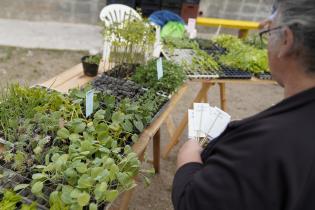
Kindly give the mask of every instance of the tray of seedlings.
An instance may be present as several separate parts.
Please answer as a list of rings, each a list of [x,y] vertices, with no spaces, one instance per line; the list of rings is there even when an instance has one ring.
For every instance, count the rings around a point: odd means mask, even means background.
[[[262,73],[258,73],[255,75],[258,79],[265,80],[272,80],[272,76],[270,72],[260,72]]]
[[[250,79],[252,78],[252,74],[249,72],[234,68],[228,67],[223,65],[219,66],[221,67],[219,73],[219,78],[222,79]]]
[[[130,145],[138,139],[139,134],[143,131],[145,124],[152,119],[152,108],[123,98],[117,106],[115,96],[95,93],[95,107],[91,116],[86,117],[83,113],[85,94],[83,90],[72,90],[70,94],[66,95],[40,88],[31,88],[13,85],[3,90],[0,100],[0,115],[1,125],[0,129],[1,143],[6,150],[0,154],[1,171],[0,182],[0,209],[6,209],[6,205],[11,205],[14,210],[30,204],[35,209],[102,209],[108,206],[121,193],[135,186],[134,178],[139,172],[140,162],[136,154],[132,152]]]
[[[226,78],[249,79],[251,78],[251,75],[254,75],[261,79],[269,79],[268,74],[264,74],[269,67],[268,66],[267,52],[266,49],[259,48],[255,45],[251,45],[247,42],[240,39],[235,36],[229,35],[219,35],[213,39],[217,46],[219,46],[224,49],[226,49],[225,53],[220,55],[217,59],[218,63],[220,63],[223,71],[220,76],[220,78]]]

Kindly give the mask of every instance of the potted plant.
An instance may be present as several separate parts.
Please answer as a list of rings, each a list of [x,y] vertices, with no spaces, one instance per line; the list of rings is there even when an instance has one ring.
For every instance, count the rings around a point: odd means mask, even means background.
[[[90,76],[96,76],[98,72],[99,64],[101,59],[101,55],[97,54],[98,55],[91,55],[83,56],[81,59],[83,67],[84,73],[85,75]]]

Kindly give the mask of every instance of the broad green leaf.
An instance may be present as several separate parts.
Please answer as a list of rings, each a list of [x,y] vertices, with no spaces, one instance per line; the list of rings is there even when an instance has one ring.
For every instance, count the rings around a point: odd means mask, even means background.
[[[78,172],[84,174],[82,173],[86,173],[87,169],[87,168],[86,164],[85,164],[81,162],[77,164],[76,167],[75,167]]]
[[[96,204],[94,203],[90,203],[89,208],[89,210],[97,210],[98,208]]]
[[[14,188],[14,191],[18,191],[22,189],[24,189],[30,185],[28,184],[18,184],[20,185],[16,185]]]
[[[115,123],[119,124],[120,123],[124,121],[124,114],[121,112],[114,112],[112,116],[112,122]]]
[[[118,194],[119,194],[117,190],[111,190],[107,191],[105,195],[106,199],[108,202],[112,202],[117,198]]]
[[[100,201],[104,199],[105,197],[105,192],[107,191],[107,187],[108,187],[106,182],[102,182],[102,183],[96,185],[94,192],[95,196],[95,199],[98,201]]]
[[[71,195],[70,193],[71,198],[75,198],[75,199],[79,197],[81,193],[82,192],[77,189],[74,189],[71,193]]]
[[[96,125],[95,129],[97,133],[104,132],[106,132],[108,129],[108,125],[104,123],[99,123],[101,124]]]
[[[94,179],[95,178],[100,174],[102,173],[103,169],[103,167],[94,167],[92,168],[91,169],[91,175]]]
[[[62,128],[57,131],[57,136],[63,139],[67,139],[70,135],[70,133],[66,128]]]
[[[76,142],[80,141],[80,135],[79,135],[75,133],[74,133],[69,136],[69,140],[72,142]]]
[[[144,126],[142,122],[140,121],[133,121],[133,123],[139,132],[142,132],[144,128]]]
[[[92,177],[90,177],[86,174],[84,174],[79,178],[78,183],[78,187],[81,188],[86,189],[90,189],[92,186],[94,182]]]
[[[81,150],[82,152],[85,151],[93,151],[94,149],[94,147],[92,141],[85,140],[81,142],[80,152]]]
[[[94,119],[99,120],[103,120],[105,115],[105,111],[103,110],[98,110],[94,115]]]
[[[73,190],[74,189],[70,186],[66,185],[65,184],[62,188],[61,198],[62,200],[65,204],[69,204],[73,203],[73,199],[71,197],[71,193]]]
[[[35,182],[32,187],[31,190],[32,193],[36,195],[40,195],[42,192],[43,186],[43,182]]]
[[[77,197],[77,201],[79,205],[83,207],[84,206],[85,206],[89,203],[90,199],[90,195],[88,193],[84,192],[82,193]]]
[[[117,132],[117,130],[118,132],[120,128],[121,128],[119,124],[115,122],[114,122],[110,124],[109,127],[110,129]]]
[[[66,169],[65,174],[68,178],[75,177],[77,176],[77,172],[72,168],[70,167]]]
[[[116,177],[118,172],[119,172],[119,168],[116,164],[112,164],[110,168],[110,176],[113,181]]]
[[[123,129],[127,132],[132,132],[133,131],[133,127],[132,123],[128,120],[125,120],[123,124],[122,125]]]
[[[37,180],[47,178],[46,174],[38,173],[34,174],[33,173],[32,178],[33,180]]]

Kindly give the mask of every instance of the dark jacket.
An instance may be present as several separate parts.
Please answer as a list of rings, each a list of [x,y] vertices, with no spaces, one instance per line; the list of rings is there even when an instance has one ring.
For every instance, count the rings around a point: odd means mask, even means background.
[[[274,106],[252,117],[236,122],[232,122],[221,136],[210,143],[201,155],[204,164],[196,163],[188,163],[178,169],[174,178],[172,198],[175,209],[206,210],[315,210],[315,170],[314,166],[315,156],[315,87],[286,99]]]

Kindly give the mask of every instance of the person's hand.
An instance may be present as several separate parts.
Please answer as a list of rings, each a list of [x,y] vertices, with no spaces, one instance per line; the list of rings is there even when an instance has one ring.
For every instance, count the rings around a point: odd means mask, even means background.
[[[200,155],[203,149],[200,145],[196,140],[188,140],[181,148],[178,154],[177,161],[177,169],[184,165],[184,164],[192,162],[197,162],[202,163],[201,157]]]
[[[266,19],[262,21],[259,23],[259,29],[261,29],[268,28],[271,23],[271,20],[270,19]]]

